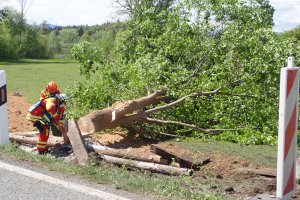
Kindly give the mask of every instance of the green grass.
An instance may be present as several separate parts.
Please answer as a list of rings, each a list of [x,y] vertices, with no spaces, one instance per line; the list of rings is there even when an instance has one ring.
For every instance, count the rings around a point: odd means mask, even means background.
[[[261,145],[245,145],[227,142],[221,141],[220,142],[214,141],[208,141],[202,142],[204,141],[190,140],[183,140],[185,141],[175,142],[174,143],[197,152],[198,151],[202,153],[209,153],[213,154],[215,153],[219,154],[236,156],[242,159],[247,161],[251,161],[260,165],[264,167],[270,167],[275,168],[277,163],[277,146]]]
[[[40,93],[46,86],[48,82],[53,81],[57,82],[59,88],[62,93],[66,88],[74,83],[80,78],[77,66],[78,64],[71,60],[67,60],[49,59],[45,60],[29,59],[21,59],[19,60],[10,60],[0,61],[0,70],[5,70],[7,75],[7,87],[9,92],[20,92],[26,99],[30,103],[34,103],[39,101],[39,97]]]

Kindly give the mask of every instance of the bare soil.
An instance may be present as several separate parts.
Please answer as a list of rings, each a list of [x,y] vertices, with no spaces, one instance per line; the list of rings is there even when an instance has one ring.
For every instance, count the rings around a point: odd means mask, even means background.
[[[224,194],[226,196],[231,199],[243,199],[263,193],[275,194],[276,186],[276,179],[274,178],[260,176],[253,174],[241,174],[236,171],[237,168],[242,167],[260,168],[260,166],[249,161],[244,160],[240,158],[226,155],[216,154],[206,154],[204,153],[200,156],[210,157],[211,162],[203,166],[199,171],[195,171],[194,178],[200,183],[206,185],[205,189],[198,186],[189,189],[193,191],[202,191],[212,193]],[[128,135],[125,131],[119,130],[121,131],[105,132],[101,134],[94,135],[91,140],[108,146],[112,148],[123,149],[129,149],[137,154],[153,154],[150,150],[150,145],[157,142],[145,141],[143,140],[136,135]],[[17,134],[17,132],[25,132],[33,130],[32,124],[25,119],[27,111],[30,106],[20,94],[8,93],[8,100],[9,122],[9,128],[10,134]],[[177,146],[175,151],[180,151]],[[182,149],[183,154],[186,149]]]
[[[8,108],[9,128],[9,133],[18,132],[32,131],[33,129],[32,123],[25,119],[26,117],[27,111],[30,107],[31,105],[25,101],[24,97],[22,97],[22,94],[18,93],[8,93],[7,98],[8,96]]]

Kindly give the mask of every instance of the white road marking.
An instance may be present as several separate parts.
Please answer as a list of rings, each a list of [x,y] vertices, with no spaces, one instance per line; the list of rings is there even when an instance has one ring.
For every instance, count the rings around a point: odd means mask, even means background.
[[[62,186],[69,189],[76,190],[76,191],[90,195],[96,196],[104,200],[129,200],[129,199],[116,195],[112,194],[99,190],[93,189],[93,188],[78,184],[61,180],[59,179],[33,171],[23,168],[8,164],[1,162],[0,163],[0,168],[13,172],[14,172],[30,177],[43,181],[50,183],[55,185]]]

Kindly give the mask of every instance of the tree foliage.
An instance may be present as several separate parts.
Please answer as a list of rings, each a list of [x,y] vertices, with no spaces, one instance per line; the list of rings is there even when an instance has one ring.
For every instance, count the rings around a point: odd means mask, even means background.
[[[274,10],[269,4],[267,0],[240,0],[220,1],[208,0],[202,1],[188,0],[177,2],[170,0],[166,1],[154,0],[143,0],[135,7],[130,19],[126,23],[126,29],[117,35],[113,58],[88,43],[79,44],[73,48],[72,54],[79,61],[81,72],[89,78],[83,82],[79,83],[77,88],[73,90],[73,107],[82,108],[72,115],[81,115],[93,109],[99,109],[116,101],[135,98],[160,89],[167,89],[171,101],[194,92],[203,91],[211,91],[220,87],[222,94],[205,96],[187,100],[184,104],[152,116],[160,119],[181,121],[196,125],[203,128],[235,128],[236,132],[225,132],[213,137],[236,142],[257,144],[268,143],[275,143],[277,131],[277,118],[279,86],[279,70],[285,63],[287,57],[299,55],[299,48],[292,40],[279,38],[272,30],[273,23],[272,18]],[[160,127],[145,127],[155,129],[159,131],[173,131],[202,137],[202,133],[185,129],[179,126],[166,126]]]
[[[41,37],[38,33],[38,31],[34,29],[29,29],[28,31],[27,29],[26,35],[23,42],[22,48],[23,48],[22,52],[23,52],[25,57],[28,58],[47,58],[48,56],[46,45],[47,43],[46,39]]]
[[[22,8],[21,13],[11,8],[7,7],[0,9],[0,19],[1,43],[0,58],[41,58],[64,57],[69,57],[71,47],[81,41],[89,41],[94,45],[104,49],[109,54],[114,45],[114,41],[117,33],[122,27],[122,22],[118,22],[106,23],[102,25],[88,26],[68,26],[64,27],[51,25],[47,21],[43,21],[40,25],[30,25],[26,23],[25,14],[29,1],[19,1]]]
[[[15,52],[13,46],[11,44],[14,42],[10,36],[9,29],[2,23],[0,23],[0,58],[2,58],[13,57]]]

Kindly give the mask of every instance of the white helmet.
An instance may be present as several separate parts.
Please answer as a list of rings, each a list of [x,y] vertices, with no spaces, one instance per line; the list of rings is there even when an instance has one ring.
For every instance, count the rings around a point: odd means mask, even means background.
[[[69,99],[67,95],[63,93],[61,94],[57,94],[56,96],[59,101],[63,103],[67,102]]]

